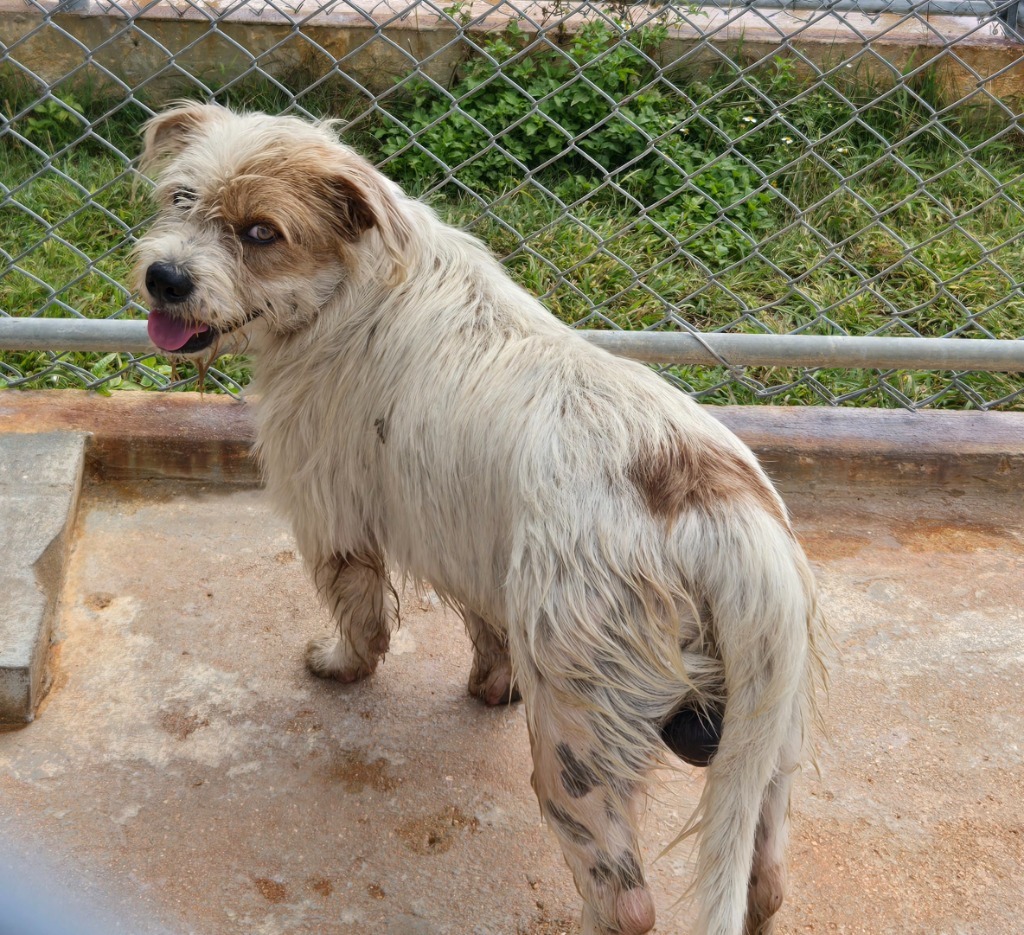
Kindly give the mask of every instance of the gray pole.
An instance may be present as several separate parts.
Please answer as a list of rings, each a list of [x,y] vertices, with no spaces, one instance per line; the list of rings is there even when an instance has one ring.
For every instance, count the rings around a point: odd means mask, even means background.
[[[853,369],[1024,372],[1024,340],[830,336],[712,333],[696,335],[677,332],[580,331],[591,342],[615,354],[648,363],[667,365],[693,365],[778,366]],[[159,353],[148,340],[145,321],[21,318],[0,317],[0,350],[115,351],[144,355]]]

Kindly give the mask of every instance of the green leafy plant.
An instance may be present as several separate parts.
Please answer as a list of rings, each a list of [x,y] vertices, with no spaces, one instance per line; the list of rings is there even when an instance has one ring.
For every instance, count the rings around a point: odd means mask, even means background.
[[[425,79],[410,83],[389,108],[391,120],[375,132],[391,172],[414,186],[426,180],[448,180],[491,195],[516,187],[529,175],[550,186],[563,201],[576,202],[599,188],[633,214],[639,205],[653,222],[670,226],[691,252],[712,263],[740,258],[771,223],[766,207],[774,195],[751,168],[729,154],[733,136],[686,124],[676,88],[659,79],[654,59],[668,32],[662,25],[631,29],[601,21],[587,23],[561,48],[528,37],[514,20],[507,32],[483,42],[483,55],[466,63],[446,95]]]
[[[70,144],[81,135],[83,124],[81,116],[84,110],[83,106],[73,95],[69,94],[59,99],[49,98],[35,107],[25,121],[24,135],[32,142],[52,148]]]

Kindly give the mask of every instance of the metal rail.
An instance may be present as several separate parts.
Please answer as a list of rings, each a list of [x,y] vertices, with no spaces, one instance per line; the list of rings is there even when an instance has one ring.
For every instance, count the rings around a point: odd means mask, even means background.
[[[594,343],[614,353],[652,364],[681,364],[771,367],[776,366],[849,369],[1024,372],[1024,340],[1011,341],[987,339],[871,337],[717,333],[706,334],[592,331],[585,334]]]
[[[617,355],[652,364],[675,365],[838,368],[849,369],[1024,372],[1024,340],[874,337],[716,333],[580,331],[589,341]],[[19,318],[0,318],[0,350],[53,350],[87,352],[119,351],[139,355],[161,354],[149,341],[144,321]]]

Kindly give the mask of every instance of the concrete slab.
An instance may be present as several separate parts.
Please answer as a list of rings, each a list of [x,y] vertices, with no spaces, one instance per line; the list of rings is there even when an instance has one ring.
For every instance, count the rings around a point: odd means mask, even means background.
[[[48,433],[32,435],[0,435],[0,586],[6,605],[0,620],[0,724],[30,721],[44,689],[44,664],[49,646],[51,625],[63,579],[69,528],[74,519],[83,472],[85,436],[68,433]]]
[[[465,695],[470,653],[459,623],[426,593],[404,593],[404,624],[385,663],[371,681],[349,688],[312,679],[302,670],[302,646],[328,626],[297,560],[291,536],[257,491],[148,483],[130,488],[92,487],[82,511],[59,618],[54,687],[45,701],[45,715],[20,731],[0,735],[0,841],[31,842],[123,909],[175,931],[232,935],[574,935],[577,899],[553,838],[542,825],[529,783],[529,747],[521,709],[487,710]],[[819,780],[809,771],[798,780],[791,854],[792,891],[777,928],[778,935],[813,932],[882,935],[1015,935],[1024,884],[1024,715],[1018,693],[1024,678],[1024,545],[1017,512],[974,491],[919,498],[867,488],[790,495],[798,527],[819,570],[842,658],[833,676]],[[690,880],[690,856],[684,848],[653,860],[684,822],[701,790],[702,773],[681,766],[654,794],[647,813],[645,846],[659,907],[658,935],[689,933],[690,913],[673,905]]]

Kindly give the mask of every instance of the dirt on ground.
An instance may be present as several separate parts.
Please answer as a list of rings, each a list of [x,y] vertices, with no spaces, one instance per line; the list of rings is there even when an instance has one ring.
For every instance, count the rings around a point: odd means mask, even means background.
[[[64,887],[116,907],[127,931],[255,935],[577,935],[578,900],[553,838],[542,823],[530,785],[529,747],[521,705],[489,710],[467,696],[470,650],[460,621],[423,589],[403,593],[403,621],[387,659],[372,679],[351,687],[315,680],[302,668],[303,645],[329,626],[302,571],[291,536],[259,492],[150,484],[134,488],[94,487],[86,494],[64,596],[49,696],[33,725],[0,735],[0,838],[44,856]],[[796,783],[790,890],[776,933],[862,933],[872,935],[1018,935],[1024,900],[1024,710],[1019,697],[1024,678],[1024,551],[1019,514],[947,497],[925,504],[910,499],[825,501],[791,492],[797,526],[819,574],[838,649],[817,764]],[[646,814],[644,850],[659,909],[658,934],[688,933],[691,910],[679,902],[691,880],[692,856],[685,844],[656,859],[685,823],[703,787],[701,770],[683,767],[661,777]]]

